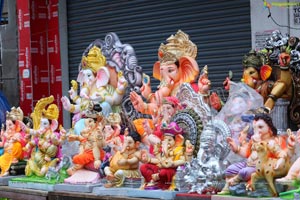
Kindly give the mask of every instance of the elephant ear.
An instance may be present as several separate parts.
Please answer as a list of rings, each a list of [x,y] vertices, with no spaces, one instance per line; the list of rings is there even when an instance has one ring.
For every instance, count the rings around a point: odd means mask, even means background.
[[[260,74],[261,78],[263,81],[267,80],[270,76],[272,72],[272,67],[268,65],[263,65],[260,69]]]
[[[58,121],[54,119],[51,121],[51,125],[50,126],[52,131],[55,131],[58,127]]]
[[[81,86],[82,86],[82,85],[84,81],[84,72],[85,71],[81,70],[80,71],[77,78],[77,82],[79,82]]]
[[[184,56],[179,59],[179,63],[180,67],[179,67],[181,75],[181,80],[182,82],[186,82],[191,83],[189,82],[195,81],[195,80],[199,73],[199,68],[197,63],[195,59],[192,58],[187,56]]]
[[[97,75],[96,79],[97,79],[96,83],[96,87],[99,88],[107,85],[109,81],[110,75],[109,71],[106,67],[102,67],[97,71]]]
[[[155,62],[155,63],[153,67],[153,77],[158,80],[161,80],[160,66],[160,62],[159,61]]]
[[[175,137],[175,145],[176,147],[183,146],[184,142],[184,138],[181,134],[177,134]]]

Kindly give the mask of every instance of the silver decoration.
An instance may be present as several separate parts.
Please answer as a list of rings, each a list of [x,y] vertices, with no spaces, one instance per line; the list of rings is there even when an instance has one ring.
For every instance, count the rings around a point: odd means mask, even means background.
[[[191,86],[191,85],[187,83],[183,83],[180,87],[179,91],[178,91],[176,96],[180,102],[188,108],[190,108],[192,109],[199,115],[203,125],[205,125],[211,118],[214,114],[216,114],[209,106],[208,104],[204,102],[203,96],[199,94],[197,94]]]
[[[184,172],[185,174],[184,179],[186,183],[188,183],[189,192],[191,193],[196,192],[200,194],[215,194],[223,188],[224,184],[224,171],[228,165],[225,160],[230,151],[230,147],[226,141],[226,138],[230,136],[230,130],[228,126],[221,120],[211,120],[205,126],[200,137],[200,149],[197,158],[194,158],[191,162],[186,164]]]
[[[175,182],[176,190],[183,192],[188,192],[190,187],[188,182],[185,181],[185,177],[187,173],[187,171],[185,170],[189,169],[185,166],[179,166],[176,171],[175,178]]]
[[[226,158],[230,151],[230,147],[227,142],[226,138],[231,136],[231,134],[230,130],[228,126],[224,121],[220,120],[211,120],[205,126],[200,138],[201,143],[200,144],[200,149],[197,156],[198,160],[201,165],[205,165],[210,164],[211,160],[215,160],[216,159],[220,161],[222,161]]]
[[[194,146],[195,147],[194,154],[196,157],[200,146],[200,136],[203,128],[206,124],[212,117],[216,115],[216,111],[210,108],[208,104],[204,100],[202,95],[195,92],[189,83],[183,83],[180,87],[176,95],[177,98],[180,102],[185,108],[185,109],[177,112],[171,119],[171,121],[175,121],[184,131],[184,135],[185,139],[189,139]]]
[[[195,151],[197,155],[188,163],[183,167],[177,169],[175,180],[177,189],[181,191],[187,191],[191,193],[196,192],[200,194],[215,194],[223,188],[224,184],[224,177],[223,173],[226,167],[228,166],[224,160],[230,152],[230,148],[226,140],[227,137],[231,136],[230,129],[223,120],[212,120],[216,113],[204,100],[202,95],[195,93],[190,84],[185,83],[181,85],[179,92],[177,92],[177,97],[181,103],[186,107],[183,111],[179,111],[172,117],[172,121],[177,122],[183,129],[186,135],[186,139],[190,139],[191,143],[195,146]]]

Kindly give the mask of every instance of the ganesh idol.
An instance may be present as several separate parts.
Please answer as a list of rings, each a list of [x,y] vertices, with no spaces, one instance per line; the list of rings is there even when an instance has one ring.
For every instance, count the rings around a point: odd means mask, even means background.
[[[141,162],[143,163],[140,167],[140,171],[145,181],[141,188],[148,190],[153,190],[160,189],[165,190],[169,189],[170,190],[174,189],[173,186],[173,179],[176,172],[177,167],[184,165],[188,160],[186,156],[189,151],[190,145],[187,145],[187,150],[184,146],[184,142],[183,131],[176,122],[172,122],[166,127],[162,127],[163,137],[162,141],[155,146],[154,151],[154,156],[145,151],[141,151]]]
[[[61,147],[66,137],[66,132],[62,127],[59,132],[57,130],[58,126],[58,122],[59,110],[57,105],[53,103],[54,99],[53,95],[45,98],[40,99],[35,106],[34,110],[31,115],[33,122],[33,130],[20,121],[19,122],[22,129],[25,132],[31,137],[30,141],[27,144],[24,149],[26,150],[30,150],[30,157],[27,162],[25,170],[25,176],[33,176],[44,177],[48,171],[49,167],[56,167],[57,163],[61,160],[62,156],[61,151]]]
[[[71,81],[72,86],[69,92],[71,100],[74,104],[65,96],[61,98],[64,109],[70,112],[75,114],[74,120],[76,121],[86,114],[87,111],[92,110],[93,106],[97,105],[101,106],[103,115],[108,116],[112,112],[120,112],[120,105],[125,92],[127,86],[127,82],[123,75],[121,71],[117,72],[110,68],[106,66],[106,57],[102,53],[100,48],[96,46],[92,46],[88,51],[87,55],[83,55],[80,66],[81,68],[77,78],[77,82],[74,80]],[[111,79],[117,78],[117,83],[116,87],[111,83]],[[113,76],[117,73],[117,77]],[[78,93],[78,88],[80,89],[79,94]],[[78,82],[80,87],[78,87]]]
[[[155,115],[158,110],[159,105],[160,105],[165,97],[171,96],[175,96],[179,89],[182,83],[190,83],[194,82],[199,73],[199,68],[197,63],[195,59],[197,54],[197,46],[193,42],[189,40],[189,36],[185,33],[180,30],[174,35],[171,35],[167,40],[167,44],[161,44],[158,51],[158,57],[159,61],[156,62],[153,67],[153,77],[161,81],[156,92],[152,92],[151,89],[150,80],[149,76],[144,74],[143,81],[143,85],[141,88],[141,95],[148,101],[144,102],[141,96],[134,91],[130,92],[130,98],[133,105],[136,110],[142,113],[147,114]]]
[[[23,159],[23,152],[22,148],[26,142],[26,140],[24,136],[24,134],[21,130],[19,121],[23,120],[23,112],[19,107],[17,108],[13,107],[10,112],[6,111],[6,114],[5,127],[2,128],[0,136],[1,138],[0,143],[0,147],[3,147],[3,153],[0,157],[0,177],[10,175],[9,170],[12,164],[16,164],[17,163],[21,160]]]

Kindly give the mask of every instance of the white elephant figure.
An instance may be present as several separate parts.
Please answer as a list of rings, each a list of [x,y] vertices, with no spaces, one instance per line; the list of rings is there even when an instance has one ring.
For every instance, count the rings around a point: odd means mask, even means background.
[[[62,97],[62,102],[65,109],[73,113],[78,113],[83,114],[87,111],[93,110],[93,106],[96,104],[100,104],[102,112],[104,116],[108,116],[112,112],[119,112],[121,103],[127,86],[127,82],[121,71],[117,72],[117,77],[110,75],[115,73],[111,73],[110,68],[106,66],[106,58],[102,54],[101,49],[95,46],[93,46],[89,51],[87,55],[82,57],[81,66],[82,68],[79,73],[77,78],[77,82],[73,80],[71,81],[72,86],[69,91],[70,97],[75,104],[71,104],[70,100],[66,97]],[[117,79],[117,85],[115,88],[110,82],[111,79]],[[78,82],[80,85],[80,91],[78,96]]]

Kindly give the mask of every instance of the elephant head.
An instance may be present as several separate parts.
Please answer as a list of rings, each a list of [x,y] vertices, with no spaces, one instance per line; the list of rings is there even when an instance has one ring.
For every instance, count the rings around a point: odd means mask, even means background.
[[[50,120],[46,118],[41,118],[40,127],[41,132],[43,130],[45,131],[49,129],[52,131],[55,131],[58,127],[58,121],[55,119]]]
[[[95,50],[91,49],[90,51],[95,51],[97,52],[91,55],[90,54],[86,57],[83,57],[82,62],[83,69],[81,69],[77,79],[81,86],[80,93],[80,97],[90,100],[94,102],[99,102],[102,104],[101,107],[104,108],[103,113],[108,114],[111,112],[111,106],[119,106],[123,97],[127,86],[127,82],[124,77],[121,71],[117,74],[116,78],[113,73],[114,69],[110,69],[109,67],[105,66],[105,57],[101,54],[101,50],[95,47]],[[112,81],[116,81],[116,88],[113,84]],[[110,88],[114,88],[113,92]]]
[[[42,117],[40,118],[40,122],[39,129],[42,130],[46,130],[51,129],[52,133],[53,132],[58,128],[58,118],[59,110],[57,105],[55,104],[50,104],[48,107],[43,109],[42,112]]]
[[[243,57],[243,68],[244,66],[243,75],[243,82],[249,86],[254,89],[256,89],[261,86],[262,82],[267,80],[270,76],[272,71],[272,68],[268,65],[263,65],[266,61],[266,57],[262,54],[260,54],[252,50],[250,52]]]
[[[173,151],[176,147],[180,147],[183,146],[184,143],[183,130],[176,122],[172,122],[166,127],[161,129],[163,133],[163,139],[161,144],[163,153],[168,157],[173,157]]]
[[[79,73],[77,80],[80,84],[81,86],[85,86],[90,87],[94,85],[96,85],[98,89],[99,88],[107,85],[109,81],[110,75],[109,70],[106,68],[108,67],[102,67],[95,73],[89,69],[82,69]]]
[[[159,100],[167,96],[175,96],[180,85],[185,82],[189,83],[194,82],[199,73],[199,68],[197,63],[195,59],[197,54],[197,49],[196,45],[189,40],[188,35],[179,30],[175,36],[172,36],[166,40],[170,43],[165,44],[161,44],[158,53],[159,61],[156,62],[153,67],[153,77],[160,80],[159,90],[155,93],[156,101],[160,102]]]
[[[273,108],[277,99],[282,98],[290,100],[292,96],[292,75],[288,69],[288,67],[284,65],[285,66],[277,65],[279,64],[270,63],[270,55],[263,52],[256,52],[251,50],[248,54],[244,56],[243,61],[244,72],[243,73],[243,82],[257,91],[263,96],[264,100],[264,105],[265,111],[270,112]],[[280,63],[278,56],[278,63]]]
[[[197,54],[197,49],[196,45],[189,40],[189,36],[183,32],[179,30],[175,35],[170,36],[167,40],[168,44],[161,44],[158,51],[158,55],[159,61],[156,62],[153,67],[153,77],[161,81],[158,87],[159,89],[154,93],[152,93],[149,78],[144,78],[148,76],[143,76],[143,85],[141,88],[141,93],[144,97],[149,102],[148,104],[144,103],[137,93],[131,91],[130,98],[132,103],[135,109],[142,113],[147,114],[155,114],[164,97],[171,96],[175,96],[180,87],[180,85],[186,82],[189,83],[194,82],[199,73],[199,68],[197,63],[195,59]]]
[[[105,56],[102,53],[100,48],[96,46],[92,46],[94,47],[90,48],[86,56],[84,55],[82,56],[81,65],[80,63],[81,69],[78,75],[77,80],[80,84],[81,87],[90,87],[96,84],[96,79],[98,75],[98,71],[103,68],[106,64],[106,60]]]
[[[79,73],[77,78],[77,82],[81,83],[80,84],[80,86],[89,86],[93,84],[95,84],[96,79],[96,75],[92,70],[88,69],[82,69]]]
[[[197,63],[195,59],[188,56],[182,56],[177,62],[173,63],[162,63],[159,61],[154,64],[153,71],[153,77],[161,81],[161,84],[167,84],[174,87],[185,82],[193,82],[199,73],[199,68]]]

